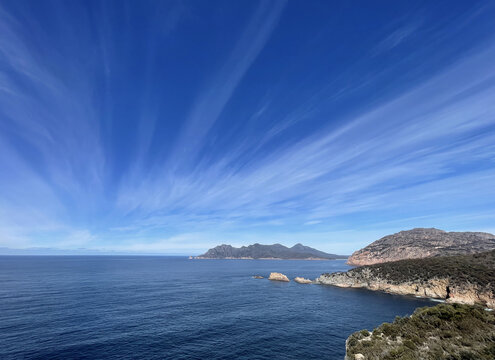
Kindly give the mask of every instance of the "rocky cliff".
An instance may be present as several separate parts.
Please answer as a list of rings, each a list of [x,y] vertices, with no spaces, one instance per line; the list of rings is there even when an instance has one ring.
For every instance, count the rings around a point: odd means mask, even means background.
[[[268,245],[256,244],[237,248],[224,244],[215,247],[209,250],[205,254],[192,258],[197,259],[287,259],[310,260],[321,260],[346,259],[348,256],[329,254],[301,244],[297,244],[290,248],[287,247],[280,244]]]
[[[448,232],[432,228],[419,228],[406,231],[402,231],[392,235],[385,236],[362,249],[355,252],[348,258],[348,264],[360,266],[407,259],[454,255],[471,254],[487,251],[495,249],[495,235],[487,233],[477,232]]]
[[[471,255],[451,256],[417,259],[412,259],[360,267],[348,271],[322,275],[315,281],[320,284],[344,287],[363,288],[397,294],[443,299],[449,302],[468,304],[479,304],[495,309],[495,251]]]

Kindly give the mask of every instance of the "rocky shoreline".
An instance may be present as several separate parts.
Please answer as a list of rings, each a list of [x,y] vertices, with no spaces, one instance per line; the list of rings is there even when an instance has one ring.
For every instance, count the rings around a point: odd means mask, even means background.
[[[358,267],[345,272],[340,272],[329,274],[323,274],[314,281],[319,284],[351,288],[363,288],[375,291],[382,291],[387,293],[445,300],[446,302],[472,305],[477,304],[490,308],[495,308],[494,288],[495,284],[495,251],[471,255],[402,260],[394,262]]]
[[[360,288],[394,294],[443,300],[445,304],[418,309],[411,317],[398,318],[392,324],[384,323],[372,331],[364,330],[352,334],[346,341],[346,360],[405,359],[411,360],[434,359],[493,359],[495,355],[495,336],[493,312],[495,308],[495,250],[486,252],[468,255],[442,256],[418,259],[409,259],[357,267],[344,272],[328,273],[321,275],[313,281],[298,277],[294,281],[303,284],[329,285],[346,288]],[[271,273],[269,280],[290,282],[286,276],[279,273]]]
[[[495,300],[492,292],[472,284],[467,284],[463,286],[454,286],[448,278],[436,278],[423,282],[417,282],[411,281],[399,284],[393,283],[386,279],[379,276],[375,276],[372,272],[366,271],[358,277],[352,274],[344,273],[324,274],[315,280],[316,284],[329,285],[346,288],[363,288],[374,291],[380,291],[392,294],[403,295],[408,295],[425,298],[439,299],[444,300],[449,303],[456,303],[472,305],[477,304],[483,305],[490,308],[495,308]]]

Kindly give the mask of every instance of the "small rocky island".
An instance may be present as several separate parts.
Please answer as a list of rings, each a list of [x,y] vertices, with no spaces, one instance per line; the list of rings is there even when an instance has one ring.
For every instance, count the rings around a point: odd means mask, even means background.
[[[290,282],[289,278],[284,274],[276,272],[273,272],[269,274],[268,280],[275,281]],[[304,278],[305,277],[295,277],[294,280],[296,283],[303,284],[312,284],[313,282],[312,280]],[[258,279],[262,279],[265,277],[258,275],[256,275],[252,278]]]
[[[301,244],[297,244],[290,248],[287,247],[280,244],[268,245],[256,244],[237,248],[225,244],[217,246],[207,251],[205,254],[194,257],[189,257],[192,259],[273,259],[296,260],[325,260],[346,259],[347,256],[326,253],[310,247]]]
[[[316,281],[321,284],[343,287],[363,288],[397,294],[443,299],[450,302],[469,304],[479,304],[495,309],[495,250],[488,252],[470,255],[448,256],[417,259],[411,259],[359,267],[347,271],[321,275]]]
[[[288,282],[290,281],[287,276],[281,273],[275,272],[271,272],[268,278],[268,280],[277,281]]]
[[[477,232],[448,232],[433,228],[418,228],[399,232],[395,234],[386,236],[355,252],[348,259],[348,264],[358,266],[375,264],[406,259],[421,258],[437,256],[462,255],[478,253],[495,249],[495,235],[489,233]]]
[[[307,279],[303,277],[296,277],[295,276],[294,281],[300,284],[309,284],[313,283],[313,281],[309,279]]]

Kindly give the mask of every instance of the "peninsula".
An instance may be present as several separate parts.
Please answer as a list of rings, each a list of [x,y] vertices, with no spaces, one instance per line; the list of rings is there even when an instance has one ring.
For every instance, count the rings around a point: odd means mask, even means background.
[[[403,260],[354,268],[346,272],[339,272],[322,275],[315,281],[320,284],[331,285],[341,287],[364,288],[371,290],[385,291],[389,293],[441,299],[454,303],[473,304],[479,304],[491,308],[495,308],[495,250],[487,252],[469,255],[447,256]]]
[[[264,245],[257,243],[252,245],[237,248],[225,244],[217,246],[207,251],[205,254],[194,257],[189,257],[192,259],[273,259],[296,260],[325,260],[346,259],[347,256],[326,253],[310,247],[301,244],[297,244],[290,248],[280,244]]]

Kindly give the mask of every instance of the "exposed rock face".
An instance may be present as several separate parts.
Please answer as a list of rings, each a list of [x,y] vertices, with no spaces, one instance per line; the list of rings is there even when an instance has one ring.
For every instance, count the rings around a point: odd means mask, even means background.
[[[313,281],[312,280],[301,277],[298,277],[294,278],[294,281],[301,284],[311,284]]]
[[[448,302],[468,304],[480,304],[495,309],[494,289],[495,285],[495,251],[485,253],[472,255],[402,260],[400,261],[361,267],[347,271],[321,275],[315,282],[322,284],[343,287],[363,288],[397,294],[442,299]]]
[[[288,282],[290,281],[286,275],[279,273],[275,272],[271,272],[273,273],[270,273],[269,280],[278,281]]]
[[[427,229],[423,228],[419,228],[406,231],[402,231],[398,233],[386,236],[376,241],[362,249],[355,252],[348,258],[347,264],[360,266],[407,259],[479,253],[495,249],[495,235],[487,233],[477,232],[447,232],[432,228]]]
[[[204,254],[193,258],[196,259],[286,259],[309,260],[321,260],[346,259],[348,256],[344,256],[326,253],[301,244],[297,244],[290,248],[284,246],[280,244],[268,245],[255,244],[238,248],[223,244],[215,247],[209,250]]]

